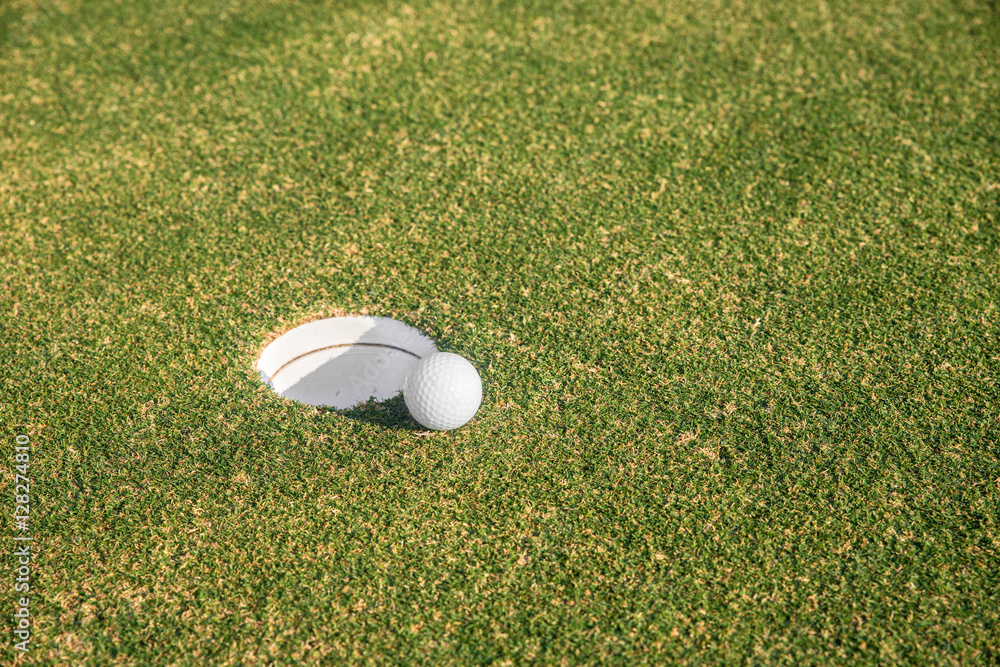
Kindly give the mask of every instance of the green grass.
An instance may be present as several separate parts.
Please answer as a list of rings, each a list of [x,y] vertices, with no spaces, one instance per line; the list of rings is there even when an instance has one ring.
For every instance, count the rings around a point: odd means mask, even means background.
[[[26,662],[77,664],[988,664],[1000,659],[1000,106],[1000,11],[986,1],[653,2],[350,2],[19,0],[0,5],[0,416],[5,434],[2,492],[11,507],[14,435],[32,435],[35,645]],[[401,318],[474,362],[484,377],[485,400],[478,418],[459,431],[422,437],[399,399],[338,414],[284,401],[260,384],[252,367],[267,335],[336,311]]]

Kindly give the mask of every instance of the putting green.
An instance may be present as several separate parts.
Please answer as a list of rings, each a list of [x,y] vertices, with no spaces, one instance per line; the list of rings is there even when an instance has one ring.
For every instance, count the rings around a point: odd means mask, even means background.
[[[3,496],[9,513],[7,555],[31,538],[28,654],[6,633],[5,664],[147,665],[352,664],[987,664],[1000,660],[1000,344],[1000,112],[1000,15],[987,0],[439,2],[17,0],[0,4],[0,345]],[[313,320],[347,315],[395,318],[471,361],[483,377],[484,403],[473,421],[455,432],[428,434],[410,419],[400,396],[341,412],[284,400],[262,382],[256,363],[273,334]],[[30,518],[17,525],[17,464],[30,479]],[[17,557],[8,555],[7,610],[21,609]]]

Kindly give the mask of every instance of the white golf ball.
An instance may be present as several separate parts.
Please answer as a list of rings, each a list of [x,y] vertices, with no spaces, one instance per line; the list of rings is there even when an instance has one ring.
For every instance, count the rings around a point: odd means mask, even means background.
[[[457,428],[468,422],[478,411],[482,398],[482,384],[479,374],[469,361],[459,355],[446,352],[437,352],[421,359],[411,367],[404,381],[403,394],[406,406],[413,418],[426,428],[445,431]]]

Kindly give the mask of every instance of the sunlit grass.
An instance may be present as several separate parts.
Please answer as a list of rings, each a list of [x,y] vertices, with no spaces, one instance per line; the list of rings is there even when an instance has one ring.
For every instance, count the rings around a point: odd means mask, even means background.
[[[10,2],[0,16],[0,251],[4,263],[1,416],[9,433],[31,433],[37,540],[34,661],[71,664],[715,664],[719,663],[984,664],[1000,658],[1000,448],[998,212],[1000,208],[1000,18],[987,2],[373,2],[102,2]],[[265,339],[297,323],[335,313],[371,313],[404,320],[475,363],[484,379],[484,408],[461,431],[425,436],[410,420],[400,399],[339,414],[284,401],[261,385],[252,367]],[[10,499],[10,456],[2,482]]]

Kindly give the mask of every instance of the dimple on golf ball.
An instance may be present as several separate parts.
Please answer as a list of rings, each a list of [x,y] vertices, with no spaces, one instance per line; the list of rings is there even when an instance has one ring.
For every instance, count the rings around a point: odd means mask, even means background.
[[[404,381],[403,388],[404,403],[415,420],[427,428],[441,431],[455,429],[467,423],[478,411],[482,398],[482,384],[479,374],[469,361],[457,354],[445,352],[437,352],[421,359],[411,367]]]

